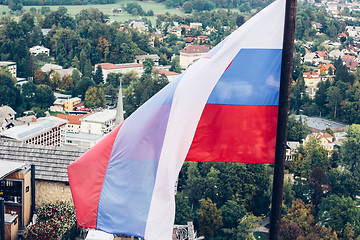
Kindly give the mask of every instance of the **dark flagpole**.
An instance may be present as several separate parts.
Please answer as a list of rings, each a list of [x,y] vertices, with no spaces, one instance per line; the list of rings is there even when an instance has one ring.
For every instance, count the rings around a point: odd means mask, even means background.
[[[279,106],[277,132],[274,173],[273,188],[272,203],[270,221],[270,225],[269,240],[277,240],[279,236],[283,192],[284,172],[284,165],[286,149],[287,128],[290,93],[290,87],[292,71],[295,28],[296,8],[296,0],[287,0],[286,4],[285,21],[283,51],[282,59],[281,78],[280,89]]]

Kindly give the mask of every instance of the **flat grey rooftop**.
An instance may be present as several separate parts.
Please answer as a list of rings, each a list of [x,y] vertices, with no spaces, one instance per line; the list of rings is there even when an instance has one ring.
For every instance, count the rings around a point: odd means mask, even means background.
[[[308,119],[307,120],[307,126],[311,128],[321,130],[319,131],[324,131],[328,128],[333,129],[343,128],[347,125],[341,123],[326,119],[318,117],[310,117],[305,115],[297,115],[294,117],[298,120],[300,117],[301,116],[302,120]]]

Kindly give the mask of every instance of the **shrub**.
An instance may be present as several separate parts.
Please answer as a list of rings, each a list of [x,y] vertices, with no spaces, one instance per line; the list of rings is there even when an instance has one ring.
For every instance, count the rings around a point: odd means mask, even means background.
[[[74,208],[63,202],[56,203],[52,203],[48,204],[41,208],[37,212],[38,222],[27,229],[25,235],[25,239],[33,240],[34,239],[41,239],[45,240],[56,239],[69,239],[73,238],[76,233],[76,218]]]

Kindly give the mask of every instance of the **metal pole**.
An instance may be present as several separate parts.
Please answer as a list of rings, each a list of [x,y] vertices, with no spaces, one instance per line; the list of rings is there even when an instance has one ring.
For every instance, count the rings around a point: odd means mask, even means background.
[[[279,106],[277,132],[274,174],[273,188],[272,203],[270,221],[270,226],[269,239],[274,240],[278,239],[280,227],[282,201],[283,193],[284,171],[284,163],[286,152],[287,126],[288,118],[290,91],[293,60],[294,37],[295,33],[296,5],[296,0],[287,0],[286,3],[285,22],[283,47],[282,64],[280,89]]]
[[[31,218],[32,218],[35,212],[35,206],[36,208],[35,203],[35,165],[33,164],[31,164]]]
[[[5,218],[4,203],[4,199],[2,198],[0,198],[0,227],[1,235],[0,239],[3,240],[5,240]]]

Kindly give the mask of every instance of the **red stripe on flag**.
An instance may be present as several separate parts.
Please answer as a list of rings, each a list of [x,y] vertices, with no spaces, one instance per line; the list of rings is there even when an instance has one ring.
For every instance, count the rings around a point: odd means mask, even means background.
[[[121,125],[120,125],[106,136],[102,140],[74,162],[68,166],[68,171],[69,181],[74,203],[77,217],[78,225],[87,228],[96,228],[98,204],[103,184],[112,150],[113,145]]]
[[[263,163],[274,163],[275,153],[276,137],[278,106],[247,106],[225,105],[206,105],[200,120],[191,146],[186,159],[188,161],[221,162]]]

